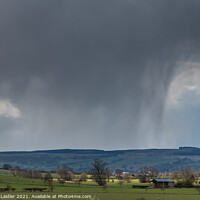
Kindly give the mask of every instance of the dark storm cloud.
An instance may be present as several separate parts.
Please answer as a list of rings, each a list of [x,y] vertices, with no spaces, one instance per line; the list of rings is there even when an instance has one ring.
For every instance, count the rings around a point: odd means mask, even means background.
[[[0,78],[0,98],[10,99],[21,111],[22,117],[11,123],[8,118],[4,124],[9,124],[10,132],[7,127],[4,134],[4,126],[1,127],[2,137],[14,137],[12,149],[61,148],[123,148],[146,147],[155,145],[161,128],[163,109],[168,85],[173,75],[176,61],[182,61],[187,60],[195,53],[199,46],[199,36],[200,32],[199,15],[200,1],[155,1],[151,0],[141,1],[60,1],[26,1],[19,0],[17,1],[0,1],[0,36],[1,40],[0,53],[1,57],[0,62],[1,69]]]

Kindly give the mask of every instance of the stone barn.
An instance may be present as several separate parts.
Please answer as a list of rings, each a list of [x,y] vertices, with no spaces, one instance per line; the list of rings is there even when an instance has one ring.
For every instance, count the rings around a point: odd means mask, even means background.
[[[153,187],[156,188],[173,188],[175,185],[173,180],[171,179],[153,179],[151,182],[153,183]]]

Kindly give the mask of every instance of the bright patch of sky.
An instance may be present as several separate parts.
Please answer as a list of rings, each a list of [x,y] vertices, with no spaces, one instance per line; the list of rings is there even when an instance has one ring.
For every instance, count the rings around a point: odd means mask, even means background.
[[[184,70],[176,75],[172,81],[169,88],[166,102],[168,107],[180,107],[186,105],[191,105],[189,104],[195,105],[200,104],[200,63],[196,63],[189,62],[185,63],[182,63]]]
[[[164,132],[162,140],[165,144],[162,145],[164,146],[168,144],[171,144],[171,146],[187,146],[199,146],[198,142],[200,138],[199,133],[200,103],[200,63],[194,62],[182,62],[177,64],[180,66],[170,84],[166,100],[166,104],[163,119],[163,132]]]
[[[14,119],[19,118],[21,117],[21,113],[19,109],[16,105],[14,105],[9,101],[11,100],[2,100],[1,98],[0,103],[0,117],[12,118]]]

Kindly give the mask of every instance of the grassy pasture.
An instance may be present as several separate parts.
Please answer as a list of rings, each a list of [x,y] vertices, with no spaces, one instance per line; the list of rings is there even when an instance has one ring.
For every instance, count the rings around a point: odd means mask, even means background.
[[[139,185],[138,180],[132,180],[131,183],[124,183],[120,188],[116,180],[113,184],[113,182],[109,182],[105,188],[99,186],[94,182],[90,181],[86,182],[82,182],[80,185],[76,183],[72,182],[66,182],[63,187],[57,181],[53,181],[54,183],[54,192],[49,192],[48,190],[45,192],[24,192],[23,188],[31,187],[44,188],[48,188],[43,182],[42,180],[37,180],[14,177],[10,176],[0,175],[0,188],[5,187],[9,185],[17,190],[13,192],[1,192],[0,195],[13,194],[17,196],[13,199],[21,199],[16,195],[19,195],[34,195],[39,195],[43,194],[56,195],[62,194],[62,195],[66,194],[71,195],[91,195],[93,198],[93,200],[139,200],[143,197],[146,200],[159,200],[157,199],[164,200],[199,200],[200,196],[197,190],[193,188],[183,188],[179,189],[179,188],[161,190],[159,189],[140,189],[132,188],[132,184]],[[2,196],[0,196],[0,199],[9,199]],[[85,199],[91,199],[90,197]],[[80,199],[78,198],[72,198],[75,199]],[[25,199],[27,198],[20,198]]]

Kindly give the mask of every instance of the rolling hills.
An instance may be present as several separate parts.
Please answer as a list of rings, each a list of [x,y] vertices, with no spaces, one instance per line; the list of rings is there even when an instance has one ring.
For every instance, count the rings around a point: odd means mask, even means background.
[[[146,166],[153,166],[157,167],[161,171],[174,171],[183,166],[189,166],[194,169],[200,170],[200,149],[196,147],[181,147],[178,149],[144,149],[122,150],[106,151],[102,150],[88,149],[64,149],[52,150],[30,151],[16,151],[0,152],[0,166],[4,164],[9,164],[13,166],[18,166],[23,169],[36,169],[45,171],[50,170],[56,170],[59,166],[66,165],[71,168],[72,168],[77,172],[88,171],[91,167],[91,163],[94,159],[98,159],[105,160],[112,171],[118,168],[122,169],[124,171],[137,172],[141,167]]]

